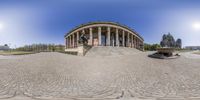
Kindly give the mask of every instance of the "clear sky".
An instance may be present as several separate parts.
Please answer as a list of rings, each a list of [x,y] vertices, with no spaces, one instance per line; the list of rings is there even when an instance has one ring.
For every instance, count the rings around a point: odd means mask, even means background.
[[[159,43],[163,34],[170,32],[176,38],[182,38],[183,46],[190,45],[200,45],[200,0],[0,0],[0,45],[7,43],[13,47],[17,46],[18,47],[26,44],[39,43],[47,43],[64,44],[64,37],[65,33],[69,31],[76,26],[85,23],[93,21],[109,21],[118,22],[126,25],[132,28],[138,32],[144,39],[146,43]]]

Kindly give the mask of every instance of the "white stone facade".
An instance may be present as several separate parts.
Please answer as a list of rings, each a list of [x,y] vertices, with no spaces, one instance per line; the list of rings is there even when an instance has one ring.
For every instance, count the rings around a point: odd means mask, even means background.
[[[143,38],[137,33],[133,30],[129,28],[126,26],[121,25],[117,23],[109,22],[91,22],[93,23],[84,24],[72,30],[68,33],[65,35],[66,45],[66,49],[77,48],[78,46],[78,41],[81,35],[81,34],[85,34],[88,40],[88,45],[93,46],[115,46],[120,47],[118,46],[134,48],[141,50],[143,50]]]

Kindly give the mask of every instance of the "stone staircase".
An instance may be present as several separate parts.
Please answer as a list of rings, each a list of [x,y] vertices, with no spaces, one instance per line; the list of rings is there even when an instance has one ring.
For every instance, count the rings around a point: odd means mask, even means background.
[[[140,51],[134,48],[120,47],[103,46],[97,46],[93,47],[87,52],[85,56],[90,56],[94,57],[101,56],[114,56],[129,55],[133,55],[143,52],[141,51]]]

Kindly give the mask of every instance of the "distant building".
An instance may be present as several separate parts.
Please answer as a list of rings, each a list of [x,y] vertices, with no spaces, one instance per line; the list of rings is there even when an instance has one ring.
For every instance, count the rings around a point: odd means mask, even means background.
[[[0,51],[5,51],[10,50],[9,46],[5,44],[6,45],[1,46],[3,45],[0,45]]]
[[[200,46],[187,46],[184,48],[191,50],[200,50]]]

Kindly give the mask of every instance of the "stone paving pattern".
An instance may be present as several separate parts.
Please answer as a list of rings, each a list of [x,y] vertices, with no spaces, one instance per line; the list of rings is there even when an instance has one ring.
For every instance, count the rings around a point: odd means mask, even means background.
[[[38,98],[48,99],[55,98],[52,100],[80,99],[89,100],[96,99],[109,99],[138,100],[143,100],[141,99],[150,100],[199,100],[200,94],[200,59],[192,59],[187,57],[183,54],[180,58],[176,59],[160,60],[162,59],[154,59],[147,57],[148,53],[137,51],[132,55],[108,56],[99,56],[95,57],[89,56],[85,56],[85,57],[69,55],[60,53],[42,53],[20,56],[14,56],[15,59],[0,59],[0,99],[9,99],[14,100],[13,98],[24,96],[37,99]],[[54,99],[59,98],[61,99]]]

